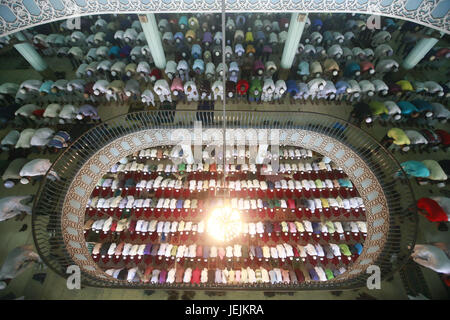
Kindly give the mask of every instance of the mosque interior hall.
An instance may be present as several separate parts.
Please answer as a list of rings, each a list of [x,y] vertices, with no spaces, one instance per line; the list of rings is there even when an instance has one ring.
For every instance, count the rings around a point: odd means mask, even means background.
[[[436,23],[387,14],[375,15],[354,9],[343,12],[320,10],[262,10],[244,6],[238,10],[150,10],[82,11],[77,17],[52,7],[61,1],[43,1],[26,12],[41,18],[23,22],[13,6],[0,6],[0,242],[0,299],[38,300],[198,300],[445,300],[450,298],[450,190],[448,185],[450,133],[450,51],[448,14],[437,1],[431,15],[441,15]],[[409,8],[412,1],[399,1]]]

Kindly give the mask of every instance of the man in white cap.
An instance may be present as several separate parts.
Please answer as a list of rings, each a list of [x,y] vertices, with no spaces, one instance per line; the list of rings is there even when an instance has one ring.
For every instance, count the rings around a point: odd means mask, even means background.
[[[388,116],[393,119],[393,120],[398,121],[401,119],[401,110],[399,106],[393,101],[384,101],[384,103],[386,107],[388,110]]]
[[[75,79],[73,80],[68,81],[67,86],[67,91],[69,98],[70,101],[73,102],[78,101],[82,101],[83,99],[84,88],[87,82],[83,79]]]
[[[376,65],[376,69],[375,67],[376,73],[380,74],[390,72],[397,72],[399,68],[399,65],[395,60],[391,59],[382,59],[384,60],[380,60]]]
[[[138,36],[138,35],[137,31],[133,28],[130,28],[126,29],[123,35],[123,40],[126,44],[131,45],[133,45],[135,42]]]
[[[150,81],[150,75],[151,69],[149,63],[145,61],[140,61],[136,68],[136,71],[146,83]]]
[[[327,53],[328,57],[336,60],[340,60],[343,55],[343,51],[342,47],[338,44],[333,44],[327,51]]]
[[[85,78],[86,76],[86,71],[85,73],[87,66],[88,68],[88,64],[84,63],[81,63],[77,69],[76,68],[75,74],[77,78]]]
[[[152,91],[149,89],[147,89],[143,91],[141,95],[141,101],[148,106],[151,104],[154,108],[155,104],[154,99],[154,95]]]
[[[450,117],[450,111],[443,105],[439,103],[433,102],[431,104],[433,112],[434,118],[441,122],[442,123],[446,123],[447,121]]]
[[[108,47],[104,46],[101,46],[96,49],[96,55],[98,58],[99,59],[104,59],[108,58],[108,54],[109,50]]]
[[[327,79],[325,87],[317,93],[317,98],[319,99],[334,100],[336,96],[336,88],[333,82],[328,80]]]
[[[326,85],[326,81],[324,79],[320,78],[315,78],[307,83],[308,88],[312,99],[314,99],[319,92],[320,91],[324,89]]]
[[[355,80],[352,79],[347,82],[349,86],[347,89],[347,94],[348,92],[347,98],[350,102],[357,101],[361,98],[361,88],[356,80]]]
[[[1,146],[3,151],[7,151],[11,149],[17,142],[20,136],[20,132],[16,130],[10,130],[7,135],[3,137],[3,138],[0,143],[0,147]]]
[[[15,111],[15,116],[20,118],[21,120],[27,124],[31,124],[33,122],[29,120],[36,120],[36,116],[33,115],[33,112],[41,108],[39,107],[35,104],[26,104],[21,107]]]
[[[72,46],[69,50],[67,54],[71,62],[73,67],[76,68],[82,63],[85,54],[84,51],[78,46]]]
[[[215,66],[212,62],[208,62],[206,65],[205,72],[206,77],[208,80],[212,80],[215,76]]]
[[[276,101],[280,101],[282,98],[287,89],[287,87],[285,81],[280,79],[275,83],[275,88],[274,95],[273,99]]]
[[[108,77],[111,71],[112,63],[110,60],[106,59],[101,61],[100,61],[97,66],[97,72],[98,74],[106,77],[107,75]]]
[[[121,61],[118,61],[111,66],[111,70],[110,72],[112,77],[120,79],[124,73],[124,72],[126,65],[125,63]]]
[[[124,92],[125,85],[123,81],[121,80],[115,80],[108,84],[106,94],[106,98],[108,102],[112,100],[113,98],[116,102],[119,101],[123,102],[124,100]]]
[[[367,80],[362,80],[358,83],[361,89],[361,94],[364,94],[365,96],[372,97],[374,94],[376,90],[374,84]]]
[[[383,30],[378,32],[372,37],[371,47],[376,47],[381,44],[389,42],[392,37],[390,33],[387,31]]]
[[[178,70],[179,75],[183,82],[186,80],[188,80],[189,68],[189,67],[188,63],[184,60],[180,60],[178,63],[177,68],[177,72]]]
[[[62,108],[60,104],[54,103],[50,104],[46,107],[46,108],[43,115],[44,119],[50,123],[55,123],[55,121],[59,114]]]
[[[94,61],[98,61],[99,59],[99,57],[97,55],[97,48],[91,48],[87,53],[85,56],[83,61],[87,63],[90,63]]]
[[[22,93],[23,94],[31,93],[37,95],[39,94],[39,90],[42,85],[43,82],[40,80],[27,80],[23,82],[22,82],[19,88],[18,92]]]
[[[142,46],[134,46],[130,53],[130,57],[132,61],[137,61],[143,58],[142,50]]]
[[[450,245],[447,243],[435,243],[433,244],[416,244],[413,252],[411,256],[414,261],[419,264],[436,272],[446,275],[450,275],[450,264],[449,251]]]
[[[95,61],[94,61],[90,63],[86,66],[86,67],[84,71],[84,77],[87,77],[93,79],[96,77],[98,69],[99,62]]]
[[[29,128],[24,130],[20,133],[20,136],[15,146],[16,149],[23,148],[23,149],[27,149],[31,147],[30,143],[31,139],[35,132],[35,129]]]
[[[124,93],[125,92],[126,97],[131,98],[132,98],[134,102],[140,95],[140,86],[138,81],[134,79],[131,79],[126,82]]]
[[[424,82],[424,91],[433,96],[443,97],[444,95],[444,90],[442,86],[436,82],[434,81],[428,81]]]
[[[177,64],[175,61],[171,60],[170,60],[166,62],[165,73],[170,80],[172,80],[174,77],[176,73],[177,69]]]
[[[98,32],[94,35],[94,41],[96,45],[101,45],[106,44],[105,41],[105,36],[106,36],[105,32],[100,31]]]
[[[133,62],[126,65],[125,70],[124,69],[127,78],[132,78],[136,74],[137,64]]]
[[[160,79],[156,81],[154,87],[154,91],[158,96],[161,102],[167,101],[172,102],[172,100],[170,88],[168,82],[164,79]]]
[[[40,128],[35,131],[35,132],[30,141],[31,148],[32,147],[41,150],[46,146],[53,136],[55,132],[53,129],[49,128]]]
[[[388,94],[389,87],[387,85],[383,80],[377,79],[371,80],[371,81],[374,86],[376,94],[377,93],[382,96],[384,96]]]
[[[80,31],[74,31],[70,36],[70,40],[73,45],[76,45],[81,47],[86,45],[86,36]]]
[[[109,82],[106,80],[100,79],[102,80],[97,80],[94,84],[92,88],[95,99],[98,100],[99,98],[103,99],[105,99],[101,97],[104,97],[108,95],[108,90]]]
[[[261,99],[263,102],[267,102],[272,101],[275,90],[275,85],[272,79],[273,78],[266,78],[264,81],[262,94],[261,95]]]
[[[216,99],[220,96],[223,101],[224,90],[223,85],[223,81],[221,80],[216,80],[212,85],[211,89],[214,96],[214,100],[218,100]]]
[[[59,121],[60,124],[68,123],[72,123],[73,119],[75,119],[77,114],[78,114],[78,108],[71,104],[68,104],[64,105],[59,115],[60,120]]]
[[[76,117],[79,120],[81,120],[87,117],[95,121],[100,121],[100,118],[98,114],[97,108],[89,104],[85,104],[78,109],[78,113]]]

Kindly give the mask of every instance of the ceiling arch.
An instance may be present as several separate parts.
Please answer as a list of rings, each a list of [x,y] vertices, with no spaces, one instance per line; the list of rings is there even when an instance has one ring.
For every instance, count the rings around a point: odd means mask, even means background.
[[[97,14],[170,12],[182,13],[191,12],[221,12],[222,0],[91,0],[9,0],[0,4],[0,35],[4,36],[33,26],[74,17]],[[225,0],[227,12],[308,12],[351,13],[374,14],[412,21],[448,33],[450,28],[450,18],[448,13],[450,9],[450,1],[446,0],[317,0],[310,1],[297,0]]]

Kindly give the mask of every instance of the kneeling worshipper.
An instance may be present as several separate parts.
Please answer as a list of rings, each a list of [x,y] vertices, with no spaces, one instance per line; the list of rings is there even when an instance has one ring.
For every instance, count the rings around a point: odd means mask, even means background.
[[[417,202],[417,206],[419,213],[425,216],[425,218],[431,222],[435,222],[442,223],[448,222],[450,219],[450,198],[446,197],[432,197],[428,198],[420,198]],[[438,228],[444,230],[440,223]]]
[[[20,182],[23,184],[27,184],[30,182],[30,178],[33,177],[39,177],[45,175],[51,166],[53,164],[47,159],[34,159],[25,164],[20,171],[21,178]],[[33,183],[35,182],[34,180]]]
[[[401,150],[405,152],[409,150],[409,146],[411,142],[406,134],[402,129],[398,128],[391,128],[387,133],[385,137],[379,142],[386,148],[388,148],[393,144],[403,148]]]
[[[61,105],[56,103],[53,103],[48,105],[43,114],[43,116],[46,120],[50,122],[54,122],[55,120],[59,115],[62,109]]]
[[[20,132],[16,130],[10,130],[7,135],[1,140],[0,145],[3,151],[7,151],[11,149],[16,145],[18,140],[19,140],[20,134]]]
[[[15,196],[5,197],[0,199],[0,221],[4,221],[12,218],[20,214],[25,213],[31,215],[32,211],[32,206],[31,208],[33,197],[32,195],[27,195],[25,196]]]
[[[32,147],[34,147],[40,150],[45,147],[46,147],[49,142],[53,136],[55,132],[53,129],[49,128],[41,128],[36,130],[30,141],[31,148]]]
[[[415,244],[414,250],[411,256],[414,261],[419,264],[436,272],[446,275],[450,275],[450,259],[447,253],[450,248],[450,243],[435,243],[433,244]]]
[[[59,123],[61,124],[68,123],[72,123],[73,120],[77,118],[76,117],[78,113],[78,108],[73,105],[69,104],[65,104],[59,114]]]
[[[429,169],[430,173],[430,175],[426,178],[428,179],[437,182],[439,187],[444,187],[445,185],[444,181],[446,181],[448,177],[447,176],[443,169],[437,161],[433,160],[423,160],[422,163]]]
[[[24,130],[20,133],[20,136],[15,146],[16,149],[22,148],[23,149],[29,149],[31,146],[30,141],[31,143],[31,138],[32,138],[36,130],[34,129],[29,128]]]
[[[25,104],[18,109],[16,110],[15,115],[17,117],[27,124],[31,124],[33,122],[29,120],[36,120],[36,115],[34,115],[34,111],[42,110],[42,108],[34,104]]]
[[[17,182],[21,179],[20,171],[22,168],[28,161],[26,158],[17,158],[10,162],[8,166],[4,172],[2,176],[2,180],[4,181],[4,187],[7,188],[12,188],[15,184]]]
[[[70,135],[65,131],[58,131],[48,143],[48,147],[54,148],[55,150],[65,148],[68,146],[70,139]]]
[[[100,122],[100,117],[99,117],[97,108],[89,104],[84,104],[86,105],[82,105],[78,110],[78,113],[76,117],[78,120],[82,120],[86,118],[91,118],[89,119],[93,120],[97,122]]]
[[[15,278],[22,273],[34,262],[39,264],[43,263],[43,262],[37,253],[33,251],[33,245],[24,245],[16,248],[9,252],[0,269],[0,290],[5,289],[10,280]]]
[[[412,146],[422,145],[426,145],[428,144],[428,140],[419,132],[415,130],[405,130],[404,132],[408,137]]]
[[[404,170],[408,177],[425,178],[429,177],[430,173],[430,171],[425,164],[419,161],[411,160],[403,162],[401,164],[402,169]],[[398,171],[397,176],[399,176],[402,174],[401,171]]]

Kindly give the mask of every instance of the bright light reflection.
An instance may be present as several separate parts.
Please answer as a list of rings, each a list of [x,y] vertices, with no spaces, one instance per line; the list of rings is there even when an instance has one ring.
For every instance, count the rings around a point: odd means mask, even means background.
[[[239,212],[228,207],[220,207],[213,210],[208,220],[207,225],[207,230],[209,234],[218,240],[223,241],[229,241],[235,238],[240,234],[242,226],[241,218]]]

